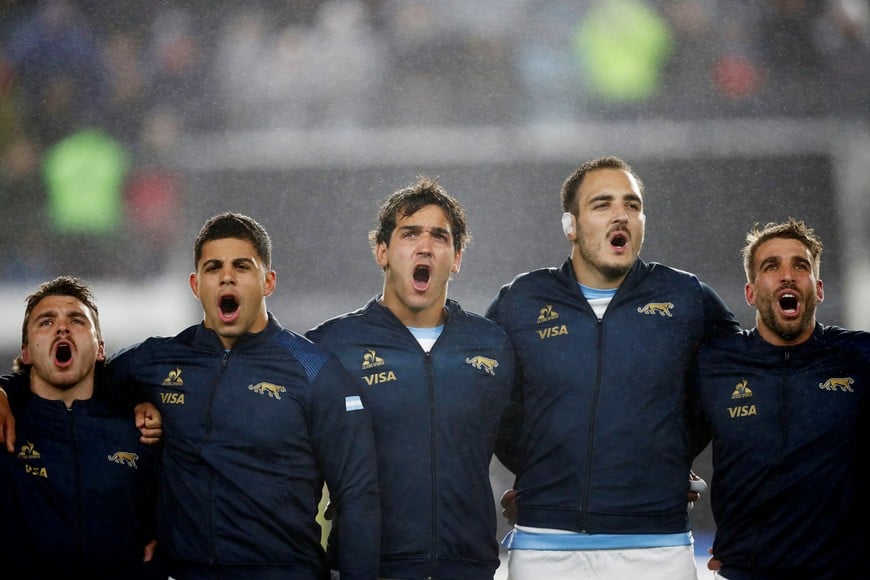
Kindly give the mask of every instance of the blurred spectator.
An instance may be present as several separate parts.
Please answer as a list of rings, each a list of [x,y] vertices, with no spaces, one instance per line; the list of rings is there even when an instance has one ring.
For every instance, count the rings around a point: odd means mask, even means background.
[[[44,0],[31,3],[31,9],[22,13],[17,21],[12,23],[5,47],[7,58],[15,70],[20,87],[24,94],[22,114],[27,117],[32,130],[41,143],[50,144],[67,135],[72,128],[84,126],[101,113],[105,100],[105,88],[99,50],[100,40],[90,23],[75,4],[66,0]]]
[[[761,4],[762,8],[758,33],[755,38],[763,58],[762,65],[766,72],[766,82],[763,89],[764,114],[774,116],[814,117],[824,113],[827,89],[824,85],[818,48],[814,40],[814,24],[821,2],[808,0],[769,0]]]
[[[197,29],[197,24],[202,28],[212,23],[208,17],[201,15],[194,20],[183,7],[185,3],[175,2],[167,5],[162,4],[152,23],[147,61],[150,66],[148,82],[152,100],[151,106],[166,105],[177,109],[185,131],[204,131],[216,128],[216,109],[215,92],[212,87],[211,69],[203,31]]]
[[[512,63],[513,46],[517,41],[518,32],[527,25],[525,18],[530,3],[524,0],[500,0],[495,10],[492,0],[455,0],[438,14],[450,31],[450,35],[456,43],[454,54],[457,77],[453,86],[454,90],[450,118],[441,124],[492,125],[509,124],[516,120],[521,105],[516,98],[516,87],[517,81]],[[533,10],[539,8],[536,1]]]
[[[126,143],[134,143],[142,129],[143,121],[150,102],[145,58],[141,39],[129,30],[115,30],[109,34],[102,48],[102,59],[104,63],[108,96],[106,109],[102,116],[102,124],[110,133]]]
[[[372,30],[368,8],[361,0],[326,0],[320,5],[314,27],[307,39],[311,43],[306,49],[310,59],[309,65],[316,76],[317,82],[311,84],[310,102],[316,125],[333,127],[352,126],[371,126],[377,118],[379,97],[385,72],[386,46],[381,36]]]
[[[384,118],[388,124],[435,125],[502,124],[511,122],[519,105],[516,98],[510,57],[517,30],[523,26],[521,6],[511,0],[499,4],[497,11],[486,1],[461,2],[453,0],[439,4],[418,0],[386,0],[382,11],[387,15],[384,28],[390,51],[390,68],[385,97]],[[472,13],[477,15],[473,21],[470,17]]]
[[[23,105],[16,82],[16,75],[14,69],[0,52],[0,151],[19,134],[24,124],[20,111]]]
[[[866,0],[828,0],[824,5],[824,10],[816,23],[814,39],[819,49],[822,66],[826,73],[823,78],[829,88],[827,94],[831,113],[850,119],[870,119],[870,3]]]
[[[663,73],[663,89],[659,99],[658,109],[665,117],[672,113],[690,119],[703,118],[709,114],[716,95],[713,80],[714,63],[722,48],[721,38],[716,33],[719,26],[714,2],[710,0],[669,0],[664,3],[662,9],[674,37],[674,48]]]
[[[219,84],[222,104],[228,107],[223,116],[233,128],[274,128],[365,127],[377,124],[385,69],[386,47],[382,36],[373,29],[368,5],[360,0],[328,0],[319,4],[311,23],[297,21],[275,24],[270,14],[256,7],[234,13],[228,20],[217,43],[216,74]]]
[[[99,129],[83,129],[72,134],[52,146],[46,151],[42,161],[42,174],[47,190],[47,211],[51,230],[61,241],[58,251],[58,267],[72,275],[88,278],[98,277],[104,274],[101,264],[110,265],[106,257],[111,245],[112,236],[119,234],[122,221],[122,188],[130,166],[130,154],[123,145]]]
[[[0,262],[0,281],[26,283],[45,278],[53,268],[48,256],[41,249],[51,242],[45,230],[45,190],[39,174],[40,151],[36,143],[24,133],[17,133],[0,146],[0,204],[6,217],[4,227],[0,228],[0,254],[3,258]]]
[[[288,58],[283,61],[275,56],[284,52],[273,48],[278,42],[274,39],[268,16],[259,6],[240,10],[228,17],[216,42],[215,75],[219,98],[219,107],[224,125],[231,129],[252,129],[273,126],[275,121],[270,113],[273,101],[281,100],[285,79],[292,79],[304,86],[299,65],[302,59],[297,57],[298,50],[302,43],[296,40],[296,35],[288,34]],[[300,103],[294,103],[289,95],[283,95],[288,115],[299,115]]]
[[[538,122],[568,121],[586,116],[587,97],[581,64],[576,57],[572,41],[577,26],[583,12],[584,3],[573,0],[547,0],[533,5],[526,5],[526,12],[514,38],[512,57],[520,90],[520,118],[525,121]]]
[[[380,35],[373,30],[367,4],[358,0],[346,1],[329,0],[319,5],[312,23],[292,22],[275,25],[267,12],[254,8],[235,13],[228,21],[218,42],[216,69],[223,104],[227,106],[225,117],[233,128],[290,128],[307,129],[323,127],[371,126],[377,123],[380,106],[381,85],[385,74],[386,45]]]
[[[714,115],[727,117],[740,116],[755,116],[761,114],[762,90],[767,81],[766,71],[763,66],[763,55],[757,39],[759,34],[761,4],[749,0],[727,18],[722,13],[718,19],[717,35],[721,40],[722,47],[714,63],[712,76],[717,93],[721,98],[711,102],[711,111],[708,116]],[[722,11],[728,11],[732,8],[727,2],[719,6]]]
[[[456,88],[453,83],[457,46],[449,28],[443,23],[438,6],[424,0],[387,0],[383,9],[386,15],[385,30],[390,49],[390,67],[384,102],[384,117],[391,125],[437,125],[446,123],[451,118],[452,104]]]
[[[644,0],[598,0],[592,4],[583,17],[573,39],[576,56],[582,64],[589,94],[601,105],[601,113],[613,111],[619,113],[644,110],[632,105],[642,105],[658,93],[662,85],[662,72],[672,49],[673,40],[662,16]]]
[[[129,244],[127,252],[130,258],[124,274],[134,280],[159,274],[166,264],[176,244],[185,232],[183,199],[185,180],[181,172],[173,168],[171,161],[178,139],[179,121],[174,110],[167,107],[160,107],[150,112],[146,119],[139,144],[135,154],[136,164],[127,181],[124,193],[126,230]]]
[[[697,119],[725,117],[749,114],[758,109],[759,94],[765,78],[759,64],[760,56],[755,50],[753,41],[758,30],[752,23],[758,16],[749,8],[735,9],[736,3],[713,0],[667,0],[661,7],[674,37],[674,50],[664,71],[664,88],[657,100],[656,110],[666,118]]]

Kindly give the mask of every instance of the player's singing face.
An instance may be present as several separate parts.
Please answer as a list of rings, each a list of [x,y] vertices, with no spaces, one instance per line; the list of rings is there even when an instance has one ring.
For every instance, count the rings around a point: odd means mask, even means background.
[[[422,208],[412,215],[399,217],[388,243],[379,243],[375,251],[377,262],[384,270],[383,304],[408,326],[431,327],[440,324],[447,295],[448,284],[451,274],[459,271],[463,251],[455,249],[453,233],[449,219],[443,209],[433,204]]]
[[[88,398],[93,384],[93,377],[96,362],[104,360],[104,346],[97,333],[93,312],[84,303],[71,296],[49,295],[39,301],[32,310],[27,325],[27,345],[22,345],[21,358],[23,362],[30,365],[31,386],[36,393],[47,398],[58,398],[61,392],[76,388],[85,389],[89,392],[82,392],[83,398]]]
[[[238,338],[249,332],[260,332],[266,327],[268,320],[265,298],[274,291],[276,280],[276,273],[268,268],[250,241],[236,238],[225,238],[208,241],[202,247],[202,254],[195,273],[190,274],[190,287],[201,303],[204,314],[204,325],[218,334],[225,348],[232,348]]]
[[[802,343],[812,334],[815,324],[815,310],[824,297],[822,281],[817,278],[814,272],[812,255],[809,249],[798,240],[787,238],[772,238],[758,245],[752,265],[755,281],[745,284],[745,296],[747,303],[756,307],[756,325],[761,336],[770,343],[783,346]]]
[[[576,232],[573,237],[572,259],[578,281],[593,288],[606,289],[618,286],[630,270],[637,259],[643,243],[645,230],[645,215],[643,211],[643,200],[638,183],[630,173],[621,169],[601,168],[589,172],[582,181],[577,192],[578,211]]]

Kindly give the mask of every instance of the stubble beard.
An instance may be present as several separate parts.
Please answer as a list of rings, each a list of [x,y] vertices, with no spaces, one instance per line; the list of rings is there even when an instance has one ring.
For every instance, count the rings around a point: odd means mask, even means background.
[[[619,281],[623,279],[633,267],[637,259],[637,254],[626,263],[617,264],[607,263],[600,257],[602,251],[597,252],[589,246],[586,239],[578,228],[577,244],[580,255],[584,262],[596,269],[606,279],[612,281]]]
[[[757,303],[758,312],[766,327],[784,342],[791,342],[799,337],[813,326],[814,315],[817,304],[815,296],[804,296],[803,309],[800,316],[797,320],[785,322],[780,320],[777,316],[775,306],[776,301],[772,296],[768,296]]]

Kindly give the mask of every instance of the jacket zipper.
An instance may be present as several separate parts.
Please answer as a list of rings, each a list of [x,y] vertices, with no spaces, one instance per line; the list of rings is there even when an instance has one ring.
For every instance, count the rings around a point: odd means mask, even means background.
[[[580,507],[581,513],[580,527],[582,532],[586,532],[588,527],[589,505],[590,487],[592,467],[592,458],[594,453],[597,410],[600,394],[602,370],[604,358],[603,349],[603,320],[597,320],[597,357],[595,383],[594,394],[590,410],[590,418],[588,430],[588,437],[586,471]]]
[[[76,526],[75,535],[77,539],[76,546],[80,562],[84,557],[83,509],[82,492],[81,462],[79,446],[77,439],[76,422],[72,407],[66,409],[68,426],[72,443],[75,468],[75,477],[74,482],[75,486],[76,510]]]
[[[437,552],[438,525],[437,494],[436,417],[436,403],[431,351],[425,353],[426,372],[429,401],[430,436],[430,455],[431,466],[430,470],[431,484],[430,490],[431,498],[431,534],[430,553],[428,565],[427,580],[433,579]]]
[[[214,414],[214,401],[217,389],[228,364],[228,360],[231,354],[232,350],[224,352],[218,374],[212,382],[208,398],[207,413],[208,413],[205,432],[199,448],[199,454],[202,455],[202,451],[206,444],[210,439],[213,424]],[[215,476],[213,468],[209,476],[207,495],[208,508],[207,511],[207,524],[210,555],[210,560],[212,564],[217,564],[219,559],[217,552],[216,545],[213,512],[214,514],[214,482]]]

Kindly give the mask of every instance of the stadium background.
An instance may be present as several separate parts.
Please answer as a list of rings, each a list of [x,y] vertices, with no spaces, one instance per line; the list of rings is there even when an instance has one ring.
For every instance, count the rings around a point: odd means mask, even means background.
[[[617,154],[630,162],[645,182],[648,222],[642,258],[693,271],[718,290],[745,327],[753,325],[753,312],[743,303],[743,277],[738,250],[753,223],[802,217],[823,237],[826,299],[818,315],[823,322],[868,330],[870,179],[870,4],[865,0],[730,2],[711,0],[519,1],[470,0],[430,3],[414,0],[249,2],[0,1],[0,314],[0,354],[9,362],[18,348],[24,296],[41,280],[65,272],[93,282],[110,351],[153,334],[172,334],[199,319],[199,309],[185,281],[192,268],[191,242],[204,218],[227,209],[250,214],[272,233],[279,284],[269,307],[284,324],[301,332],[330,316],[357,307],[379,291],[382,279],[365,240],[380,200],[421,173],[436,176],[466,207],[473,239],[449,293],[469,310],[482,312],[500,285],[522,271],[561,263],[570,250],[560,234],[558,188],[577,163],[602,154]],[[692,512],[700,552],[706,551],[714,526],[706,500]],[[495,493],[510,485],[510,476],[493,463]],[[696,470],[709,479],[709,456],[703,455]]]

